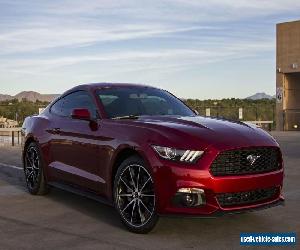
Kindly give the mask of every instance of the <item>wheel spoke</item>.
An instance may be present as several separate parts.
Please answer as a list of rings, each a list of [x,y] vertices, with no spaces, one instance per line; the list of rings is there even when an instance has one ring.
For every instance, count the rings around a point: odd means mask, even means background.
[[[31,177],[32,180],[33,171],[31,171],[27,177],[26,181],[27,179],[27,181],[28,183]]]
[[[36,176],[33,172],[32,179],[33,184],[34,183],[36,179]]]
[[[145,217],[142,213],[140,207],[140,200],[138,200],[138,209],[141,223],[143,223],[145,221]]]
[[[139,165],[139,169],[137,179],[136,189],[139,191],[139,183],[140,171],[141,167]]]
[[[131,223],[132,223],[134,212],[136,205],[137,201],[138,200],[134,199],[133,210],[132,208],[131,219]]]
[[[26,158],[31,168],[32,168],[32,164],[33,165],[28,155],[26,153]]]
[[[131,200],[121,212],[122,213],[136,200],[132,199],[134,200]]]
[[[33,169],[34,175],[34,176],[36,179],[38,175],[38,171],[34,170]]]
[[[38,156],[36,156],[38,155],[34,156],[33,163],[33,167],[34,169],[38,169],[39,167],[38,168],[39,164]]]
[[[146,182],[145,182],[140,190],[141,193],[142,191],[146,185],[151,179],[150,177],[149,177]]]
[[[119,197],[132,197],[132,194],[118,194]]]
[[[144,203],[141,199],[140,201],[141,203],[146,210],[151,214],[152,213]]]
[[[135,182],[134,182],[131,170],[130,166],[129,169],[129,171],[131,179],[131,180],[133,184],[134,189],[136,190]]]
[[[120,179],[125,185],[129,190],[129,191],[133,191],[132,188],[130,188],[126,182],[121,178],[123,177],[120,177]]]
[[[30,150],[30,156],[29,156],[31,160],[32,163],[34,160],[34,151],[32,147]]]
[[[35,170],[38,170],[39,168],[38,166],[36,166],[36,164],[33,165],[33,167]],[[38,164],[37,164],[38,165]]]
[[[24,168],[32,170],[34,168],[30,166],[27,166]]]

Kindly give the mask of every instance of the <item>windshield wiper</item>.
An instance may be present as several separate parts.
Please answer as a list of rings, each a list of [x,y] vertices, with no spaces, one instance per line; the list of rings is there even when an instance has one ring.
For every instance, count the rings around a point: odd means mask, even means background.
[[[140,117],[137,115],[127,115],[125,116],[114,117],[111,119],[117,119],[115,120],[124,119],[137,119]]]

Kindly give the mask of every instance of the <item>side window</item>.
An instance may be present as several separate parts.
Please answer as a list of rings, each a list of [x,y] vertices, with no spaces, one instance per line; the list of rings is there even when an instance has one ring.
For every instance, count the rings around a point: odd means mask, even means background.
[[[51,106],[51,113],[61,116],[63,115],[62,109],[63,99],[60,99]]]
[[[63,116],[70,117],[73,109],[80,108],[85,108],[89,110],[92,117],[93,118],[97,118],[97,110],[89,94],[84,91],[78,91],[68,95],[63,98],[62,111]]]

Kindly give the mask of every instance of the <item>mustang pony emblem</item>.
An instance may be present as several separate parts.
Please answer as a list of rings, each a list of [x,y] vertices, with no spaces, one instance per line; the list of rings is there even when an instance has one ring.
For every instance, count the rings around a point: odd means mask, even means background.
[[[256,160],[260,158],[262,156],[258,155],[248,155],[246,159],[247,159],[251,166],[256,162]]]

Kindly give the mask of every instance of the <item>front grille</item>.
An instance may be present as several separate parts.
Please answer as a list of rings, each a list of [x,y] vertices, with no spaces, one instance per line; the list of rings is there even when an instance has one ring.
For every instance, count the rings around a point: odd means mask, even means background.
[[[217,199],[220,205],[220,206],[225,207],[235,206],[248,205],[269,200],[278,196],[279,192],[279,187],[273,187],[271,188],[263,189],[259,189],[245,192],[229,193],[225,193],[217,195]]]
[[[230,150],[221,152],[216,158],[212,164],[210,170],[212,175],[216,176],[241,175],[263,173],[270,172],[278,170],[282,168],[281,161],[281,156],[280,152],[278,148],[270,147],[259,147],[255,148],[250,148],[235,150]]]

